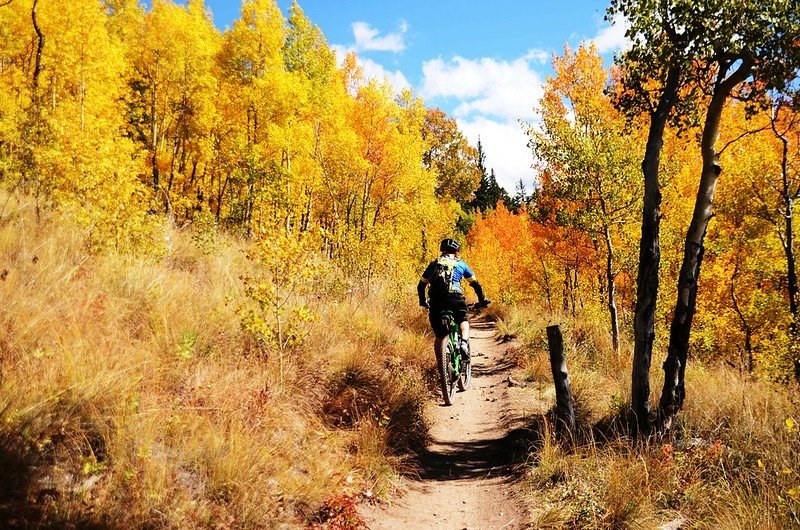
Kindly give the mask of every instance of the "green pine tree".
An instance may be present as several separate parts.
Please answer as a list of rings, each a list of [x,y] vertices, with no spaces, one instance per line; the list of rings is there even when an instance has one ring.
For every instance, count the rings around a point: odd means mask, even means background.
[[[479,138],[477,147],[478,151],[478,167],[481,175],[480,184],[474,195],[474,199],[469,203],[469,207],[474,211],[486,212],[495,209],[498,202],[502,202],[507,205],[511,202],[509,195],[497,182],[494,169],[487,171],[485,163],[485,153]]]

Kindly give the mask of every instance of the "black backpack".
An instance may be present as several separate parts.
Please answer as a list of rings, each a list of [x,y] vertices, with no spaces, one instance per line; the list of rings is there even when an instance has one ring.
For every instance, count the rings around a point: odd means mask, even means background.
[[[459,258],[447,256],[441,256],[436,260],[433,273],[430,279],[430,295],[434,298],[440,298],[456,291],[453,288],[452,280],[454,268],[460,260]]]

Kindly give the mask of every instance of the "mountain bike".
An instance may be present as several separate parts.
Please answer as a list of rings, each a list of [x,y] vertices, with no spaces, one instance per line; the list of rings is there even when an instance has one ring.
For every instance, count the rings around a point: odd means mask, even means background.
[[[442,337],[437,337],[434,344],[434,349],[436,356],[440,387],[445,405],[449,406],[453,404],[455,396],[456,388],[461,391],[467,390],[471,382],[472,374],[471,362],[462,359],[460,344],[461,337],[459,326],[456,322],[451,311],[446,310],[441,314],[443,328],[447,330],[448,334]],[[485,307],[489,304],[471,304],[470,309]]]

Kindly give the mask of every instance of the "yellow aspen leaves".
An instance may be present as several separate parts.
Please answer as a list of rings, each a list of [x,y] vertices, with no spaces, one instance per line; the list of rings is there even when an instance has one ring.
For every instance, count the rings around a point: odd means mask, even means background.
[[[790,417],[785,420],[785,423],[787,431],[787,432],[791,433],[798,432],[798,426],[794,419],[795,418]]]
[[[297,3],[291,5],[286,18],[275,0],[245,0],[239,18],[224,32],[215,27],[204,0],[154,0],[148,10],[131,0],[77,0],[64,3],[40,2],[36,18],[44,35],[41,73],[34,87],[29,44],[39,42],[31,20],[32,0],[18,0],[0,8],[0,179],[6,187],[35,196],[38,207],[57,207],[71,212],[85,228],[92,248],[158,247],[158,226],[165,217],[180,227],[196,223],[203,234],[196,240],[206,252],[214,248],[210,231],[223,228],[254,238],[290,237],[299,240],[304,233],[320,229],[322,251],[364,281],[379,275],[411,278],[428,257],[428,241],[451,232],[459,210],[449,197],[469,195],[475,182],[467,167],[435,168],[422,162],[429,145],[424,133],[426,111],[421,100],[408,92],[397,98],[391,86],[362,78],[353,56],[340,67],[322,32],[307,19]],[[464,151],[468,150],[451,120],[438,116]],[[452,189],[452,182],[463,183],[462,189]]]

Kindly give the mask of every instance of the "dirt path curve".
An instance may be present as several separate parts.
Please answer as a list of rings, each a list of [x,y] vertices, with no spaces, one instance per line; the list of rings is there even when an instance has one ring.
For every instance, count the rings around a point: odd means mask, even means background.
[[[413,530],[429,528],[507,530],[524,528],[527,521],[521,501],[514,496],[512,484],[518,465],[527,455],[528,431],[521,428],[524,421],[518,389],[510,387],[508,382],[513,366],[507,358],[508,345],[498,344],[494,336],[494,325],[490,322],[473,319],[471,342],[473,354],[473,377],[471,387],[465,392],[457,393],[454,406],[443,407],[441,396],[429,404],[427,412],[432,425],[432,442],[418,462],[419,476],[407,479],[404,494],[389,505],[363,506],[360,511],[371,530]]]

